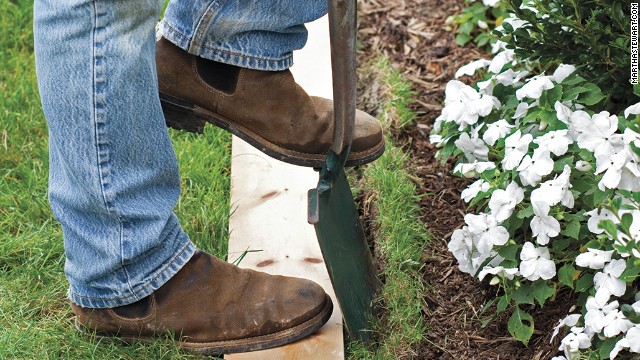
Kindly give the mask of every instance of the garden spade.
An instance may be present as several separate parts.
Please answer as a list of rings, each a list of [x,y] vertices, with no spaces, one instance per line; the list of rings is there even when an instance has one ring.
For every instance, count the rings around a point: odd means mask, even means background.
[[[368,340],[367,323],[372,313],[372,302],[379,286],[371,254],[363,231],[350,187],[344,172],[344,168],[350,148],[354,129],[356,92],[355,79],[356,0],[329,0],[329,22],[333,79],[334,117],[335,124],[333,142],[320,173],[318,185],[308,193],[309,206],[308,219],[315,227],[319,243],[344,319],[349,334],[353,339]]]

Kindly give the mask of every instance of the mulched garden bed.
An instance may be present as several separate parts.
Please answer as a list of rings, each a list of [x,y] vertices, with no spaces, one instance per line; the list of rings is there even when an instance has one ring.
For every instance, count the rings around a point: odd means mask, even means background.
[[[362,64],[384,53],[411,84],[416,94],[412,108],[418,115],[417,121],[396,136],[397,145],[406,147],[411,155],[418,188],[421,195],[422,219],[433,236],[423,256],[423,271],[428,290],[422,306],[429,330],[415,357],[421,359],[528,359],[551,359],[556,353],[560,336],[550,343],[550,336],[558,320],[566,315],[573,301],[566,301],[572,294],[564,292],[542,309],[525,309],[534,316],[536,331],[528,347],[512,339],[507,330],[508,312],[496,316],[494,307],[484,308],[495,295],[496,288],[474,280],[469,276],[458,271],[456,261],[446,248],[452,231],[462,226],[465,206],[459,195],[468,182],[451,175],[452,163],[442,165],[433,158],[437,149],[427,139],[434,120],[439,115],[444,97],[444,88],[459,67],[471,61],[488,55],[470,46],[460,47],[456,45],[454,27],[445,23],[448,16],[463,10],[463,0],[440,1],[436,0],[365,0],[359,2],[359,41],[363,42],[358,61]],[[360,99],[375,98],[375,86],[369,86],[365,83],[360,90]],[[363,100],[360,107],[375,113],[374,108]],[[483,327],[483,323],[491,318],[495,318]]]

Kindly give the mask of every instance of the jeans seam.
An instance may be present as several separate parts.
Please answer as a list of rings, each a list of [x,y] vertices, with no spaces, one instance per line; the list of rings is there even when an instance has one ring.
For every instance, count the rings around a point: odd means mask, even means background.
[[[109,157],[106,155],[107,161],[104,160],[105,154],[109,150],[105,147],[107,143],[101,141],[101,127],[106,126],[106,119],[100,119],[99,106],[104,106],[104,99],[99,99],[98,95],[104,91],[104,83],[101,90],[97,84],[99,75],[104,75],[97,63],[98,56],[96,49],[99,42],[96,38],[98,33],[98,28],[104,28],[104,25],[98,26],[98,17],[100,16],[97,2],[93,2],[93,12],[94,20],[92,32],[92,66],[93,118],[95,135],[96,155],[96,162],[100,184],[100,190],[106,212],[117,220],[119,227],[119,247],[120,263],[125,279],[129,291],[133,293],[130,276],[126,270],[123,251],[124,247],[124,225],[122,220],[115,210],[111,201],[109,201],[107,193],[108,191],[107,187],[108,179],[105,178],[111,173],[108,164]],[[105,66],[106,57],[101,55],[102,67]]]
[[[207,7],[195,28],[193,37],[190,42],[189,47],[189,52],[193,51],[193,47],[201,47],[202,40],[203,40],[210,25],[211,20],[219,8],[223,5],[226,0],[214,0]],[[212,7],[216,4],[217,8],[215,11]]]

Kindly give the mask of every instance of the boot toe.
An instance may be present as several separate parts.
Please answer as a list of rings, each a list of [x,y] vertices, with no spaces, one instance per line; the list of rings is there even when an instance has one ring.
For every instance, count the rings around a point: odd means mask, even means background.
[[[359,153],[374,153],[384,146],[384,140],[382,128],[380,122],[372,116],[362,111],[358,110],[356,112],[355,127],[351,150],[355,155]]]

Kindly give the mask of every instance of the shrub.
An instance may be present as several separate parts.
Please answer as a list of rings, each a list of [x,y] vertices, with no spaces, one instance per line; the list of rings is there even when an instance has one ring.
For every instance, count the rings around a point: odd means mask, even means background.
[[[553,65],[561,63],[576,65],[578,73],[590,82],[607,90],[607,97],[603,103],[605,110],[615,113],[640,100],[634,93],[629,78],[631,66],[630,46],[631,16],[630,2],[626,0],[589,1],[561,0],[536,0],[524,7],[521,0],[506,0],[509,9],[515,17],[524,21],[521,27],[515,28],[508,24],[496,32],[509,48],[514,49],[518,58]]]

